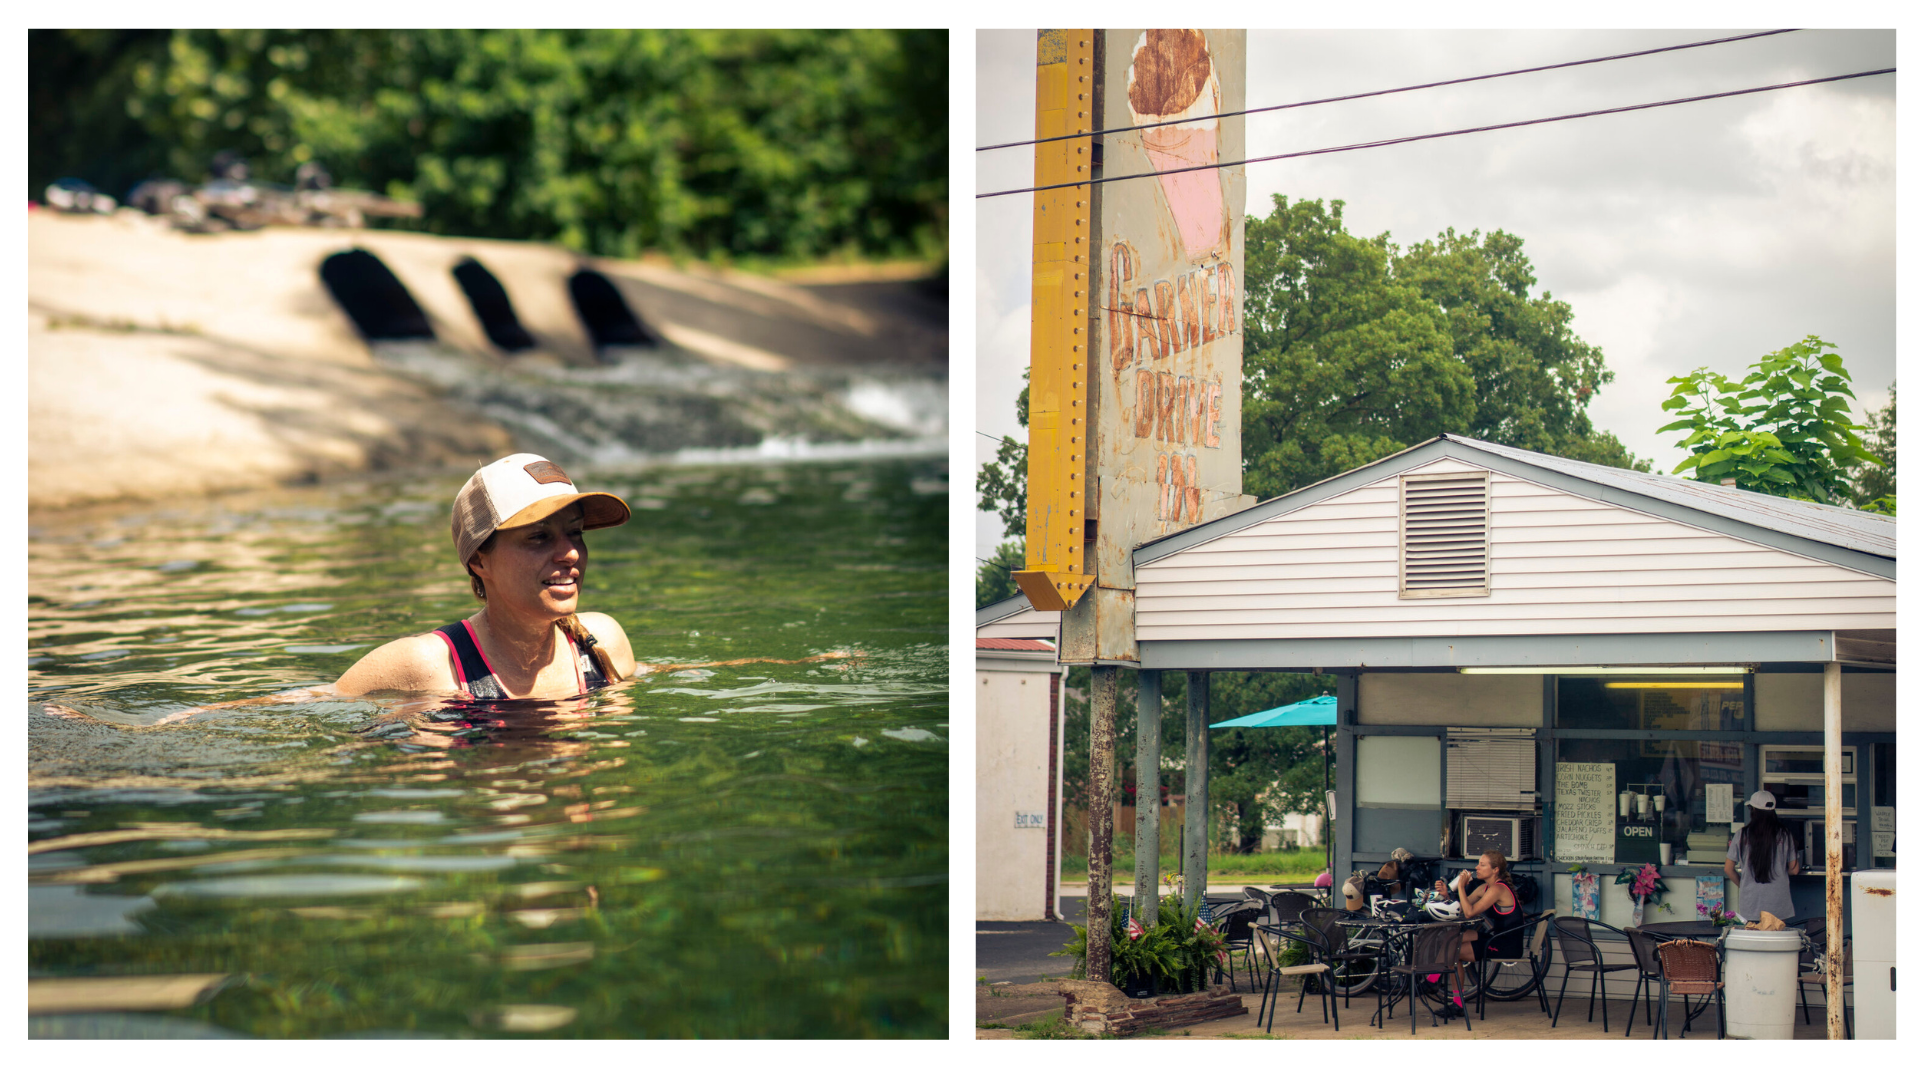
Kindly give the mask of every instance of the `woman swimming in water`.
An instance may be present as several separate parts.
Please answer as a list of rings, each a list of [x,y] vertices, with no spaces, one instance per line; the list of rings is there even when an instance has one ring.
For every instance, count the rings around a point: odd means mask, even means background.
[[[609,614],[578,611],[579,595],[589,556],[584,531],[624,525],[632,514],[624,502],[608,492],[580,492],[560,467],[534,453],[505,456],[477,470],[455,497],[452,514],[452,540],[474,593],[486,605],[472,616],[427,632],[386,643],[360,659],[334,684],[174,713],[159,722],[174,722],[202,712],[249,704],[282,703],[395,690],[480,700],[559,699],[580,696],[638,674],[759,663],[802,663],[850,657],[848,653],[827,653],[796,660],[762,658],[654,666],[637,664],[623,629]]]
[[[584,531],[623,525],[631,516],[626,503],[608,492],[580,492],[560,467],[534,454],[514,454],[477,470],[456,495],[452,515],[453,543],[473,589],[486,606],[470,618],[383,645],[354,664],[333,687],[337,693],[353,696],[383,689],[459,693],[475,700],[570,697],[604,687],[634,674],[636,664],[624,631],[610,615],[576,610],[589,556]]]

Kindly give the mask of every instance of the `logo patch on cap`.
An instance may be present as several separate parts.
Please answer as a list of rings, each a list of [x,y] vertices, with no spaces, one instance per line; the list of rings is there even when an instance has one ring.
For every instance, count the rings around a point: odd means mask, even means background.
[[[549,461],[543,460],[528,463],[523,469],[539,484],[559,483],[571,484],[570,478],[560,467]]]

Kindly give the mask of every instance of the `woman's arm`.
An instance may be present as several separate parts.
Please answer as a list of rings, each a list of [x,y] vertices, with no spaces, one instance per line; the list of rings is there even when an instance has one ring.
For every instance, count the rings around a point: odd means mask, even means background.
[[[170,714],[156,721],[156,725],[177,722],[202,713],[255,705],[293,704],[336,696],[334,685],[328,684],[217,704],[190,708]]]
[[[1469,896],[1463,895],[1461,902],[1461,910],[1464,917],[1476,916],[1496,906],[1498,893],[1496,887],[1505,884],[1497,881],[1489,883]]]

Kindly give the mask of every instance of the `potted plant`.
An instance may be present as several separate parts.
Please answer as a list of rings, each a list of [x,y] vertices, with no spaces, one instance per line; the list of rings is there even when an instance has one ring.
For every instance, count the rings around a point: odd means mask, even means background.
[[[1715,927],[1738,926],[1744,926],[1743,922],[1736,913],[1729,912],[1723,902],[1716,902],[1711,905],[1696,902],[1697,913],[1704,918],[1709,919]]]
[[[1164,925],[1142,928],[1127,917],[1121,916],[1110,900],[1110,908],[1117,916],[1110,921],[1110,968],[1108,981],[1131,997],[1148,997],[1160,987],[1170,985],[1176,976],[1178,959],[1175,946]],[[1087,975],[1086,960],[1088,936],[1084,924],[1075,924],[1075,939],[1065,944],[1062,949],[1048,955],[1073,957],[1074,961],[1073,978],[1085,979]]]
[[[1672,906],[1659,899],[1668,886],[1653,863],[1646,863],[1636,869],[1624,870],[1614,879],[1614,883],[1628,885],[1629,891],[1635,902],[1633,920],[1635,926],[1641,925],[1644,917],[1644,903],[1652,898],[1662,910],[1673,913]]]

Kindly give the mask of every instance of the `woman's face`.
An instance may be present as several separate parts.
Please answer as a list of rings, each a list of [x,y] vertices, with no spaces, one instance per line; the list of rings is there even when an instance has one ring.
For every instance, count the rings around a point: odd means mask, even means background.
[[[476,553],[470,563],[484,585],[489,608],[501,608],[530,619],[556,619],[575,614],[588,553],[583,536],[584,512],[575,504],[535,524],[497,531],[490,550]]]
[[[1478,880],[1485,881],[1491,881],[1496,877],[1496,872],[1489,855],[1484,854],[1479,857],[1475,870],[1475,875]]]

